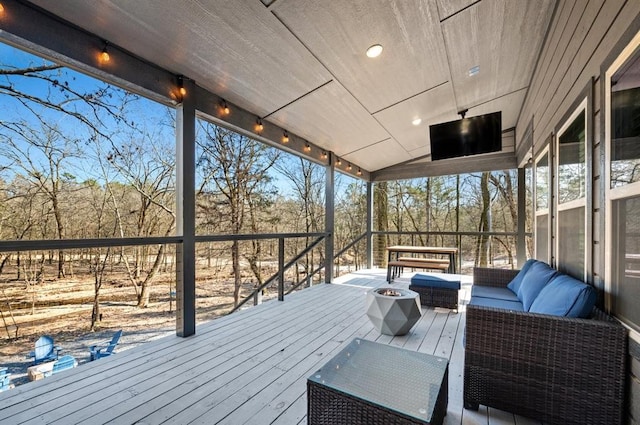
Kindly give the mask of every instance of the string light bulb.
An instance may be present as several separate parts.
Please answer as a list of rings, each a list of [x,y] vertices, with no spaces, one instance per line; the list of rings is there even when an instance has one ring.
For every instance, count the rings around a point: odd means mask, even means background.
[[[186,89],[184,86],[184,79],[182,76],[178,76],[177,79],[178,91],[181,96],[185,96],[187,93]]]
[[[106,63],[110,61],[110,56],[108,52],[108,42],[104,41],[104,46],[100,55],[100,58],[103,63]]]
[[[311,150],[311,146],[307,143],[308,144],[305,144],[304,150],[308,152],[312,151]]]
[[[327,159],[328,155],[326,151],[323,151],[322,154],[322,159]]]
[[[230,109],[227,104],[225,100],[222,100],[221,107],[222,113],[225,115],[229,115],[230,111]]]
[[[360,176],[362,175],[362,172],[360,168],[358,168],[357,175]]]
[[[256,130],[259,132],[263,131],[264,127],[261,119],[259,118],[258,117],[256,124]]]
[[[336,161],[336,165],[340,166],[342,163],[340,158],[339,157]]]
[[[282,139],[283,144],[284,143],[288,143],[289,141],[289,136],[287,131],[284,131]]]
[[[347,170],[350,171],[352,170],[352,165],[349,163],[347,167]]]

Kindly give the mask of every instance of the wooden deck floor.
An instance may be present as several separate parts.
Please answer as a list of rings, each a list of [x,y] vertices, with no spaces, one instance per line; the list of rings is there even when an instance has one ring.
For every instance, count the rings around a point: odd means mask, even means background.
[[[155,424],[302,424],[306,424],[306,378],[354,338],[358,337],[450,358],[448,411],[445,424],[532,424],[536,422],[482,406],[477,413],[462,409],[462,393],[464,306],[469,297],[470,278],[464,281],[459,314],[443,309],[423,308],[423,317],[408,335],[397,337],[382,336],[373,328],[364,312],[365,292],[370,288],[385,285],[384,271],[366,270],[337,278],[334,284],[317,286],[286,297],[284,302],[273,301],[198,326],[196,335],[188,338],[166,337],[54,376],[24,385],[0,394],[0,423],[20,424],[29,423],[74,424],[78,423]],[[406,288],[410,274],[406,273],[393,284]]]

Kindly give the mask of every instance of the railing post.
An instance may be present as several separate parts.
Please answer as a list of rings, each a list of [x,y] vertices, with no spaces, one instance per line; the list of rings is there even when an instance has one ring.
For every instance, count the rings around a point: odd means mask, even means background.
[[[279,279],[278,288],[278,301],[284,301],[284,267],[285,245],[285,241],[283,237],[278,238],[278,281]]]
[[[253,300],[254,298],[254,306],[256,306],[262,303],[262,290],[255,292],[254,295]]]
[[[462,235],[458,234],[456,238],[457,240],[458,255],[456,268],[455,272],[458,273],[462,273],[462,257],[463,253],[462,248]]]

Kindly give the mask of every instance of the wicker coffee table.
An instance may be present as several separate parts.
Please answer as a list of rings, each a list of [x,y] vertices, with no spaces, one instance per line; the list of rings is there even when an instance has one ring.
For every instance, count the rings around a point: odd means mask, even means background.
[[[308,424],[312,425],[361,424],[442,424],[447,411],[448,389],[448,363],[447,359],[361,339],[354,339],[349,345],[309,378],[307,382]]]

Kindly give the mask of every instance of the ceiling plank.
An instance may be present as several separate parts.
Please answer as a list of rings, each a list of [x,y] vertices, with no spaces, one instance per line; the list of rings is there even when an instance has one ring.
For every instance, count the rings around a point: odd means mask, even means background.
[[[369,0],[322,2],[315,0],[280,0],[272,10],[345,88],[371,113],[378,111],[448,80],[448,72],[443,40],[435,0],[394,1],[378,2],[373,8]],[[365,52],[372,44],[380,44],[385,48],[379,57],[372,59],[365,56]]]
[[[378,170],[387,166],[412,159],[398,142],[393,139],[388,139],[343,156],[344,160],[356,162],[368,170]]]
[[[334,81],[321,87],[271,115],[268,119],[281,127],[289,129],[297,134],[325,147],[328,151],[332,151],[341,156],[373,144],[390,137],[383,127],[338,83]]]
[[[533,2],[525,0],[494,0],[479,2],[460,13],[443,22],[442,26],[451,68],[451,75],[455,95],[459,109],[467,109],[528,86],[541,45],[553,8],[553,0],[542,0]],[[476,66],[480,67],[477,75],[470,76],[469,71]]]
[[[429,145],[429,125],[453,120],[457,118],[451,83],[447,82],[423,93],[377,113],[373,115],[404,149],[414,155],[422,155],[426,153],[423,148]],[[422,119],[418,125],[414,125],[412,121],[417,118]]]

